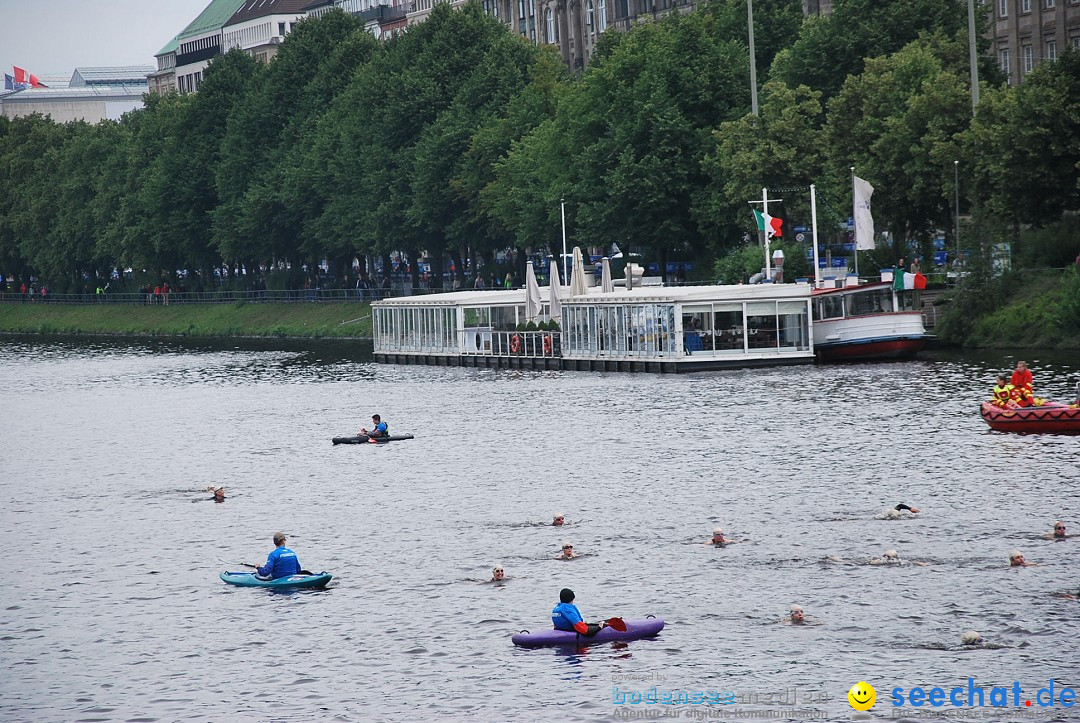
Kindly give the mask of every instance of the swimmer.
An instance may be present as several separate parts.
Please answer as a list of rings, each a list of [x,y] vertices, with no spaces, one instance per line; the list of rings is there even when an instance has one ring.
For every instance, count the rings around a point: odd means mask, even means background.
[[[882,558],[871,558],[868,564],[875,565],[897,565],[910,564],[918,566],[928,566],[929,563],[922,561],[906,561],[901,559],[897,550],[893,549],[889,549],[883,552]]]
[[[1014,567],[1019,566],[1041,566],[1041,563],[1025,562],[1024,555],[1018,550],[1014,550],[1009,553],[1010,566]]]
[[[703,544],[708,545],[719,546],[740,541],[739,539],[735,538],[726,537],[721,527],[716,527],[713,531],[712,537]]]
[[[506,579],[504,570],[503,566],[501,564],[494,566],[492,573],[492,577],[490,582],[500,582]]]
[[[223,486],[216,488],[212,485],[207,488],[207,491],[214,493],[212,499],[216,502],[223,502],[225,499],[225,491]]]
[[[579,556],[574,552],[574,547],[572,543],[568,541],[564,541],[561,546],[562,551],[560,555],[558,555],[556,559],[572,559]]]
[[[961,643],[966,646],[979,646],[984,645],[986,641],[977,631],[969,630],[962,633]]]
[[[1045,535],[1044,538],[1049,539],[1067,539],[1075,535],[1066,535],[1066,527],[1063,521],[1058,520],[1054,522],[1053,531]]]
[[[805,621],[804,611],[800,605],[795,604],[791,606],[789,615],[782,621],[794,625],[803,624]]]
[[[553,526],[563,526],[565,523],[565,515],[560,513],[555,515],[553,520],[551,524]]]
[[[899,503],[895,507],[887,509],[884,515],[886,519],[901,519],[903,511],[909,511],[913,516],[920,512],[919,508],[909,506],[903,503]]]

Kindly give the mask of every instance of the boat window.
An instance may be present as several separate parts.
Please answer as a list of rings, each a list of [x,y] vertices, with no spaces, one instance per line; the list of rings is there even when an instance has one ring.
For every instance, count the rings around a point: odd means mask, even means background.
[[[777,303],[777,313],[779,330],[778,341],[778,347],[802,350],[809,350],[809,327],[806,302],[800,301],[785,301]]]
[[[747,347],[751,349],[775,349],[778,344],[778,336],[777,309],[776,302],[754,302],[746,304]]]
[[[862,316],[892,312],[892,289],[880,288],[850,294],[846,297],[848,316]]]
[[[825,320],[824,319],[840,318],[844,317],[843,299],[838,293],[815,299],[815,315],[817,319]]]
[[[489,307],[465,307],[464,312],[465,319],[463,325],[467,328],[474,328],[478,327],[489,328],[491,325],[491,316]]]

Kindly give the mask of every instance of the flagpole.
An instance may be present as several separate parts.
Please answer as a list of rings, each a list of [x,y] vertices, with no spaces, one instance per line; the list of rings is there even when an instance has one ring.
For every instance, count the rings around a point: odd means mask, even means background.
[[[765,278],[771,280],[770,247],[769,235],[770,229],[766,227],[763,231],[764,237],[765,263]],[[768,209],[767,188],[763,187],[762,192],[763,213],[767,218],[768,214]]]
[[[812,223],[812,236],[813,254],[814,276],[814,288],[820,288],[820,275],[817,236],[816,196],[815,185],[811,183],[810,188]]]
[[[564,282],[568,284],[568,272],[566,267],[567,261],[566,236],[565,221],[565,200],[560,198],[561,206],[562,236],[562,256],[563,278]]]
[[[852,201],[852,211],[853,227],[855,224],[855,180],[854,167],[850,167],[851,173]],[[855,240],[854,255],[854,268],[857,279],[859,275],[858,266],[858,241],[857,226],[855,226],[854,231]]]

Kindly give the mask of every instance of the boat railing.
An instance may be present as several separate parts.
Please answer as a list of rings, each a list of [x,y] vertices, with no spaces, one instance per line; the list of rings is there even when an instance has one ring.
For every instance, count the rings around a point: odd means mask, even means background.
[[[474,355],[508,357],[556,358],[561,357],[562,332],[545,330],[527,331],[506,330],[502,331],[467,329],[462,332],[463,339],[460,347],[465,355]]]

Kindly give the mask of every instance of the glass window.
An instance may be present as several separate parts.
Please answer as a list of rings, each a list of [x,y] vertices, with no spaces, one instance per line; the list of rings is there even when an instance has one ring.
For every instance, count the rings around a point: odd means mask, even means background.
[[[545,12],[546,31],[545,42],[552,44],[556,42],[555,29],[554,14],[551,8],[547,8]]]
[[[776,302],[754,302],[746,304],[747,347],[752,350],[776,349],[778,345],[778,327],[776,311]]]
[[[809,350],[809,324],[807,316],[807,304],[803,301],[786,301],[777,303],[777,312],[779,329],[778,344],[781,348],[800,350]]]
[[[1010,74],[1010,52],[1008,48],[1004,48],[999,51],[1000,69],[1008,75]]]
[[[869,291],[847,295],[847,316],[861,316],[892,312],[892,290],[883,288]]]
[[[595,21],[594,14],[595,16],[593,0],[587,0],[586,7],[586,20],[587,32],[590,37],[595,35]]]
[[[1021,12],[1027,13],[1031,11],[1031,0],[1021,0]]]
[[[834,294],[814,299],[814,306],[815,318],[820,320],[838,318],[843,318],[844,312],[842,296],[838,294]]]
[[[1033,70],[1034,62],[1033,49],[1031,45],[1027,45],[1022,48],[1023,66],[1023,70],[1025,74],[1030,72]]]
[[[742,304],[714,304],[713,311],[712,333],[713,339],[712,344],[716,351],[744,353],[745,330]]]
[[[1008,18],[1008,0],[999,0],[998,7],[998,14],[1000,18]]]
[[[1056,0],[1046,0],[1046,4],[1045,7],[1049,9],[1054,8],[1056,5]]]
[[[1046,52],[1046,58],[1051,61],[1056,61],[1057,57],[1056,41],[1050,40],[1045,42]]]
[[[598,31],[601,33],[607,29],[606,0],[598,0],[597,10],[598,18]],[[1076,40],[1080,40],[1080,39],[1073,39]]]

